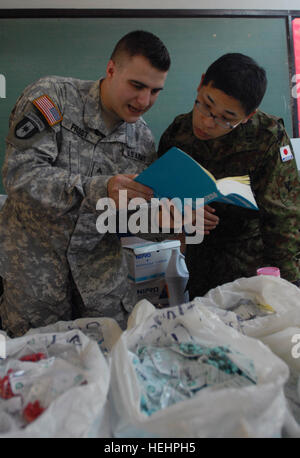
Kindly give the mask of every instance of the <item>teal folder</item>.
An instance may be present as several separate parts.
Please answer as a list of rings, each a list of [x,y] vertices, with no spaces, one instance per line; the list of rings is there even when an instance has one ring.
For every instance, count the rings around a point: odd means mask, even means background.
[[[218,201],[251,209],[258,210],[258,207],[251,189],[249,176],[228,177],[216,180],[213,175],[187,154],[176,147],[172,147],[162,156],[135,178],[136,181],[145,185],[153,189],[155,197],[159,199],[166,198],[170,199],[179,198],[183,207],[186,202],[185,199],[193,199],[193,208],[196,208],[196,199],[204,199],[202,204],[206,205],[214,201]]]

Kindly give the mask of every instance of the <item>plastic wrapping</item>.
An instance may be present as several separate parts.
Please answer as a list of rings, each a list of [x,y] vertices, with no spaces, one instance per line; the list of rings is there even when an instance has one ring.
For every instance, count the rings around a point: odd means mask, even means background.
[[[110,394],[113,431],[115,437],[279,437],[286,413],[286,403],[283,391],[283,387],[288,377],[288,367],[263,344],[257,340],[243,335],[225,324],[213,313],[204,306],[192,302],[158,311],[147,301],[141,301],[133,310],[126,330],[112,349]],[[255,376],[256,383],[239,384],[229,383],[216,389],[212,386],[203,387],[195,392],[192,397],[178,398],[167,406],[163,405],[150,414],[142,410],[145,385],[141,384],[135,366],[134,358],[140,347],[163,349],[184,343],[202,346],[209,349],[224,347],[229,348],[234,356],[239,355],[240,368],[252,367],[251,374]],[[199,382],[198,378],[192,378],[192,382]],[[150,388],[153,392],[153,383],[149,383]]]
[[[287,401],[286,419],[283,428],[285,436],[300,437],[300,396],[298,388],[300,383],[300,288],[281,278],[272,276],[257,276],[249,278],[242,278],[230,283],[225,284],[211,290],[203,297],[196,298],[195,302],[201,306],[205,306],[216,314],[224,323],[246,335],[256,337],[269,347],[271,351],[279,357],[288,365],[290,374],[288,379],[284,386],[284,390]]]
[[[71,321],[59,321],[53,324],[47,326],[29,330],[26,335],[30,335],[38,333],[50,333],[65,332],[76,329],[81,331],[86,336],[98,344],[104,356],[107,356],[110,352],[113,346],[120,336],[122,332],[121,328],[115,320],[111,318],[97,318],[92,317],[90,318],[81,318]]]
[[[108,365],[97,343],[88,338],[80,330],[72,330],[68,332],[36,334],[7,340],[7,358],[0,361],[0,378],[2,382],[0,392],[0,437],[87,437],[91,436],[110,437],[109,421],[107,415],[107,396],[109,385],[109,370]]]
[[[243,333],[249,336],[258,337],[262,337],[285,329],[291,326],[300,326],[300,289],[291,283],[279,277],[267,276],[262,275],[248,278],[240,278],[231,283],[227,283],[211,290],[202,298],[196,298],[199,304],[205,304],[217,313],[223,321],[231,322],[232,326],[236,327]],[[234,312],[235,306],[242,300],[247,300],[260,305],[261,314],[253,315],[251,319],[245,319]]]

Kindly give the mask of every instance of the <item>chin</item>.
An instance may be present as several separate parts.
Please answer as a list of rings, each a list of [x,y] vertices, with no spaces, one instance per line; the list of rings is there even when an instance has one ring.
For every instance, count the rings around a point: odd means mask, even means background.
[[[134,123],[140,118],[141,114],[135,114],[131,112],[128,112],[128,110],[124,111],[121,116],[121,117],[125,122],[130,123]]]
[[[205,133],[200,129],[196,127],[194,127],[193,130],[194,135],[199,139],[202,140],[207,140],[212,138],[212,136]]]
[[[126,117],[126,119],[124,116],[123,120],[128,123],[133,123],[137,122],[140,117],[141,116],[135,116],[137,117],[131,116],[130,117]]]

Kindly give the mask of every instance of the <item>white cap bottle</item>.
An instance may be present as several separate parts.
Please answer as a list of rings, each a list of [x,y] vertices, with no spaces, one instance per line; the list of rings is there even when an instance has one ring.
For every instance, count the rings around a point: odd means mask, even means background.
[[[172,249],[171,257],[170,258],[165,274],[169,303],[170,306],[178,305],[189,301],[189,296],[188,291],[185,291],[186,286],[188,281],[189,275],[186,265],[184,255],[180,251],[180,246]]]

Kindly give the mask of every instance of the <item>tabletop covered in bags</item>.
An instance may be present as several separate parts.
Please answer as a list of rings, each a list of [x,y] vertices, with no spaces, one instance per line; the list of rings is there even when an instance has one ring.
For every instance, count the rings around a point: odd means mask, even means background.
[[[42,328],[32,329],[22,337],[10,339],[0,330],[0,437],[50,437],[159,438],[244,437],[300,437],[300,289],[281,278],[261,276],[239,279],[234,282],[223,285],[188,303],[159,309],[145,299],[136,304],[128,320],[127,328],[124,332],[112,318],[86,318],[68,322],[59,322]]]

